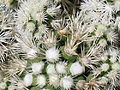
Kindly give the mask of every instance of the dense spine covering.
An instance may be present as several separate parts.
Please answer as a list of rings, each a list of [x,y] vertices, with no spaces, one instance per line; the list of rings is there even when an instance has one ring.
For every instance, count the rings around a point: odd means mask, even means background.
[[[2,0],[0,2],[0,62],[0,89],[17,90],[114,90],[120,86],[120,60],[119,41],[120,19],[120,0],[58,0]]]

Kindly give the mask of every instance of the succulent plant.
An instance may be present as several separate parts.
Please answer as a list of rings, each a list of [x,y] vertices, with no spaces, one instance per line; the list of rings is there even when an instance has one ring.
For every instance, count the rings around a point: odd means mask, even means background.
[[[0,3],[0,62],[0,89],[15,90],[116,90],[116,88],[120,86],[120,59],[119,42],[120,16],[119,12],[120,10],[120,0],[58,0],[7,0],[9,1],[2,0]]]

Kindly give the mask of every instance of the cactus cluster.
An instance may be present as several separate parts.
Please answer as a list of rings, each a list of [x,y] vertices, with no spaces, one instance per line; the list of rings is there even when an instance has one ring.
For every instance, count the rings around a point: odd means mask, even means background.
[[[120,85],[120,55],[119,46],[120,16],[120,0],[1,0],[0,3],[0,90],[115,90],[119,89]]]

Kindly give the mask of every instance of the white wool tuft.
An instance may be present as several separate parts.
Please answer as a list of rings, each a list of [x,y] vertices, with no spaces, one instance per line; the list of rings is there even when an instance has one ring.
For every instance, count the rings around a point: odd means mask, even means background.
[[[42,71],[44,67],[44,63],[42,62],[38,62],[40,63],[33,63],[31,67],[32,67],[33,74],[37,74],[42,73]]]
[[[39,75],[37,78],[37,83],[40,87],[41,88],[45,86],[46,84],[46,79],[44,75]]]
[[[61,62],[60,62],[56,64],[56,71],[60,74],[65,74],[66,72],[66,67],[65,63]]]
[[[49,84],[55,87],[58,87],[60,82],[59,83],[60,79],[59,81],[59,76],[56,74],[52,75],[49,75]]]
[[[120,64],[116,62],[113,64],[112,65],[112,69],[118,71],[116,70],[120,70]]]
[[[58,61],[60,56],[58,48],[57,50],[56,47],[51,47],[53,48],[49,48],[46,52],[46,59],[50,62],[54,62]]]
[[[49,64],[47,67],[46,71],[48,75],[52,75],[57,73],[55,69],[55,65],[53,64]]]
[[[76,62],[72,64],[70,68],[70,71],[72,75],[78,75],[82,74],[85,70],[85,67],[80,64],[79,62]]]
[[[69,89],[74,85],[73,80],[70,76],[67,76],[63,77],[60,81],[60,86],[63,87],[63,88],[68,90]]]
[[[26,87],[31,86],[33,79],[33,77],[31,73],[29,73],[25,75],[24,79],[24,83]]]
[[[109,68],[110,67],[109,64],[105,63],[101,65],[102,72],[103,71],[107,71]]]

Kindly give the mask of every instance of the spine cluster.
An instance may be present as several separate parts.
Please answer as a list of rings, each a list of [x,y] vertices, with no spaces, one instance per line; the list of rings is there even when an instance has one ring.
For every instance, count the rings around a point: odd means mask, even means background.
[[[119,44],[120,16],[120,0],[1,0],[0,3],[0,65],[0,89],[14,90],[117,90],[120,86],[120,57]]]

